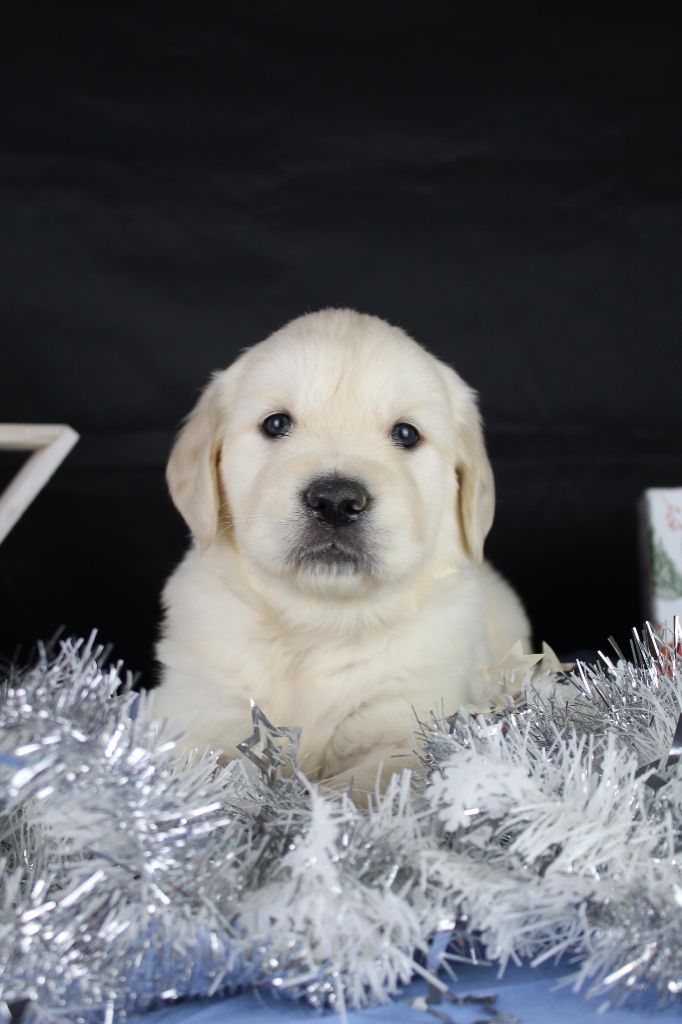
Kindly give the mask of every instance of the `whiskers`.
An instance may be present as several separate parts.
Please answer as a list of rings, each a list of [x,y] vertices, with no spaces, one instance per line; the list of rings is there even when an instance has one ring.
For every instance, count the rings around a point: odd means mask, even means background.
[[[219,506],[218,513],[219,528],[215,540],[220,538],[236,528],[237,522],[234,516],[229,509],[228,502],[224,502]],[[272,525],[278,528],[286,528],[289,522],[285,519],[275,517],[268,513],[253,513],[239,516],[240,523],[264,522]]]

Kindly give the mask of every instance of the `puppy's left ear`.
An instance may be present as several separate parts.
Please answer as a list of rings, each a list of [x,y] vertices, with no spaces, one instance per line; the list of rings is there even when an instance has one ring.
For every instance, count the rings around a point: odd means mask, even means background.
[[[456,512],[462,537],[469,554],[478,565],[483,561],[484,542],[493,523],[495,504],[495,487],[492,469],[486,450],[481,419],[475,394],[449,366],[441,363],[450,399],[455,426],[455,469],[458,485]]]

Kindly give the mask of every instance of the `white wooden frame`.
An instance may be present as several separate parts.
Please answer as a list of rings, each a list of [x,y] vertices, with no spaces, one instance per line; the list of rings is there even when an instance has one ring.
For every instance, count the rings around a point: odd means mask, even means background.
[[[79,434],[69,426],[61,424],[38,424],[0,423],[0,450],[29,451],[33,452],[0,496],[0,544],[51,477],[79,439]]]

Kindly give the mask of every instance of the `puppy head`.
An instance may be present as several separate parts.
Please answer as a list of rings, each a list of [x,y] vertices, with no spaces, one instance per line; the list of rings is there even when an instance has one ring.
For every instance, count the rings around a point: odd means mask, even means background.
[[[203,551],[215,543],[232,543],[254,571],[301,591],[342,597],[406,584],[436,555],[443,572],[442,559],[483,558],[483,543],[493,521],[494,486],[474,394],[459,377],[401,331],[376,318],[345,310],[327,310],[301,317],[242,355],[230,368],[214,376],[181,431],[169,460],[167,478],[173,499]]]

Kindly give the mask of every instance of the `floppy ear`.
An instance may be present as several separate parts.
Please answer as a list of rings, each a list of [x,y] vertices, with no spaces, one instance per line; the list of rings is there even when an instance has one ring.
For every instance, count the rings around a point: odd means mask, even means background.
[[[455,469],[458,479],[457,506],[456,512],[460,526],[461,534],[469,554],[479,565],[483,560],[484,543],[493,523],[495,502],[495,488],[492,468],[486,451],[480,414],[478,409],[475,392],[469,388],[447,364],[441,364],[444,370],[455,423]]]
[[[221,374],[216,374],[204,391],[195,407],[186,419],[171,452],[167,466],[166,477],[173,502],[185,520],[202,551],[209,547],[217,535],[220,516],[221,492],[218,470],[218,461],[220,456],[221,394]]]

